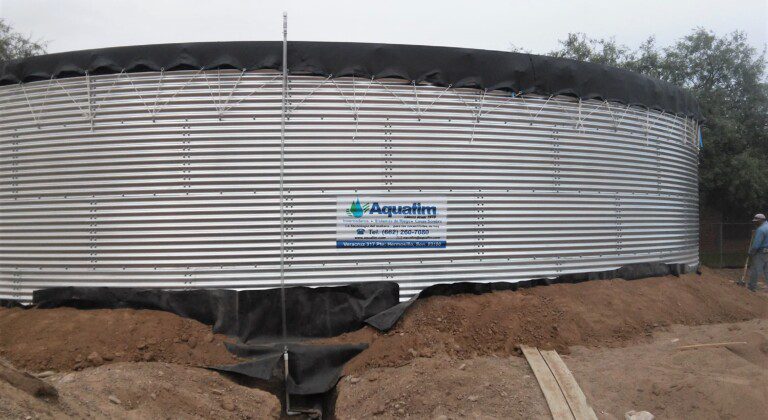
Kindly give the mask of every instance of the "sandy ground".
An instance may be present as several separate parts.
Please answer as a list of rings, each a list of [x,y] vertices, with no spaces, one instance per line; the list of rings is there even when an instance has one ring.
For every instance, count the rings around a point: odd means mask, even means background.
[[[768,407],[768,291],[763,283],[757,294],[734,285],[740,270],[703,270],[703,274],[635,280],[605,280],[485,294],[430,298],[417,302],[391,331],[382,333],[366,328],[319,342],[364,342],[371,346],[345,366],[345,375],[334,394],[336,418],[549,418],[549,411],[537,383],[518,348],[521,343],[560,351],[601,419],[621,419],[628,410],[647,410],[661,418],[765,418]],[[280,402],[269,391],[237,384],[225,376],[197,367],[237,361],[223,346],[227,338],[212,334],[208,326],[164,312],[140,310],[0,309],[0,357],[29,372],[56,371],[45,379],[60,391],[58,401],[36,399],[0,381],[0,418],[267,418],[279,416]],[[723,347],[681,351],[680,345],[740,340],[746,343]]]
[[[80,310],[72,308],[40,309],[0,309],[0,356],[10,360],[15,366],[35,372],[50,370],[60,371],[75,370],[116,362],[159,361],[194,366],[222,365],[236,363],[238,359],[227,351],[223,343],[228,338],[211,332],[211,327],[190,319],[186,319],[167,312],[149,310],[115,309]]]
[[[419,357],[399,367],[374,368],[356,376],[347,376],[337,385],[336,416],[340,419],[391,418],[407,417],[435,419],[444,416],[451,418],[517,418],[522,419],[549,418],[549,411],[537,383],[524,358],[515,357],[500,358],[492,357],[478,357],[460,361],[444,357],[427,358]]]
[[[733,282],[736,282],[741,279],[742,275],[744,274],[743,269],[714,269],[704,268],[704,270],[709,272],[714,273]],[[768,297],[768,285],[763,279],[759,279],[757,286],[757,293]],[[748,272],[745,280],[748,281],[749,275]]]
[[[763,319],[744,322],[687,327],[675,326],[668,331],[656,333],[650,343],[621,348],[605,349],[573,348],[571,354],[563,357],[601,418],[612,419],[623,419],[623,413],[632,409],[649,411],[660,418],[677,419],[685,418],[706,419],[768,419],[768,320]],[[747,342],[728,346],[690,350],[677,350],[680,346],[715,342]]]
[[[588,401],[601,419],[623,419],[626,411],[649,411],[660,419],[765,419],[768,405],[768,320],[753,320],[744,322],[696,326],[674,326],[665,331],[655,333],[646,343],[614,348],[573,347],[570,355],[562,356],[587,396]],[[399,367],[374,368],[357,375],[348,376],[339,383],[336,410],[336,417],[346,419],[383,418],[452,418],[539,419],[550,418],[546,403],[532,372],[522,357],[476,357],[460,360],[439,356],[432,358],[418,357]],[[722,341],[744,341],[748,344],[692,350],[677,350],[682,345],[717,342]]]
[[[366,342],[371,346],[345,366],[345,373],[356,374],[372,368],[399,366],[418,356],[435,357],[443,354],[455,359],[466,359],[479,356],[497,356],[520,355],[518,345],[525,344],[558,351],[566,355],[572,346],[581,345],[607,347],[625,346],[642,340],[656,330],[674,325],[696,325],[742,321],[757,318],[768,318],[768,294],[754,293],[734,284],[731,276],[704,268],[702,275],[690,274],[679,277],[670,276],[629,281],[621,280],[601,280],[474,295],[439,296],[417,301],[391,331],[383,334],[368,328],[319,342]]]
[[[0,418],[16,419],[85,418],[145,419],[170,418],[202,418],[257,419],[280,418],[280,403],[276,397],[264,391],[238,385],[214,372],[203,369],[158,362],[143,363],[117,363],[70,373],[60,373],[45,379],[58,389],[59,399],[47,401],[33,397],[0,381]]]

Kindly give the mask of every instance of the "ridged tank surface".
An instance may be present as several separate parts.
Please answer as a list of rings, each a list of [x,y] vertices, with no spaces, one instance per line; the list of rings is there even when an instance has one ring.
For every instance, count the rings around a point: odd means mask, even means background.
[[[579,272],[606,270],[641,261],[698,265],[698,125],[691,119],[613,102],[434,86],[397,80],[290,75],[284,159],[285,285],[332,285],[381,280],[398,282],[405,298],[431,284],[455,281],[515,281]],[[47,80],[0,87],[0,299],[30,300],[32,290],[55,286],[122,286],[172,288],[263,288],[280,286],[280,206],[279,185],[282,82],[279,71],[201,70],[112,74]],[[336,249],[337,201],[338,196],[391,196],[445,197],[448,206],[447,247],[440,249]]]

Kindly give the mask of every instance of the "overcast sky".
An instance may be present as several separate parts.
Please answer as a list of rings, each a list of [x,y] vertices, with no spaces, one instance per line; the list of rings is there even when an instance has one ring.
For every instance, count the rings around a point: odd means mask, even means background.
[[[511,44],[536,53],[545,53],[557,47],[557,42],[571,32],[583,32],[593,37],[615,37],[618,42],[634,47],[650,35],[655,35],[660,46],[668,45],[698,26],[713,29],[718,35],[737,30],[746,32],[751,44],[762,50],[768,40],[768,0],[553,0],[461,1],[390,0],[374,2],[305,0],[301,1],[211,0],[0,0],[0,15],[19,31],[48,41],[48,52],[128,45],[177,42],[244,40],[277,40],[281,38],[281,11],[289,12],[289,40],[377,42],[453,46],[502,50],[507,50]]]

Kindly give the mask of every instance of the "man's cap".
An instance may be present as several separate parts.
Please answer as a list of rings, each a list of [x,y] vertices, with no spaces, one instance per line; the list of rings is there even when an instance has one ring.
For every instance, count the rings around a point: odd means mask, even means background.
[[[766,220],[766,216],[763,214],[756,214],[753,219],[753,222],[761,221],[765,221]]]

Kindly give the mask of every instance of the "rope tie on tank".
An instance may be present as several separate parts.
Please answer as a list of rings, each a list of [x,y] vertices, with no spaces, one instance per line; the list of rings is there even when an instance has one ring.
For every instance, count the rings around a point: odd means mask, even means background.
[[[519,92],[516,97],[520,99],[525,107],[527,113],[531,116],[532,120],[535,120],[547,105],[549,102],[553,97],[553,95],[550,95],[545,101],[536,113],[537,114],[532,114],[530,111],[530,106],[526,100],[525,99],[522,92]]]
[[[533,117],[534,120],[537,119],[540,114],[549,102],[553,97],[553,95],[550,95],[546,100],[542,106]],[[522,96],[520,96],[521,98],[522,100]]]
[[[287,110],[288,114],[294,111],[309,98],[318,90],[327,83],[331,79],[333,75],[332,74],[327,77],[312,90],[311,89],[310,93],[292,107]]]
[[[117,76],[104,95],[105,98],[109,96],[112,92],[117,83],[122,77],[125,72],[124,68]],[[96,104],[93,111],[95,115],[100,108],[101,108],[101,104]]]
[[[495,106],[488,110],[483,114],[481,116],[489,115],[491,112],[501,107],[502,106],[507,104],[511,102],[515,97],[515,93],[513,91],[511,95],[511,96],[501,103]]]
[[[416,86],[416,82],[412,81],[413,92],[414,94],[416,105],[416,111],[417,117],[421,116],[419,99],[418,96],[418,92]]]
[[[615,116],[613,110],[610,105],[609,101],[605,100],[605,104],[612,122],[614,130],[618,130],[618,125],[617,125]]]
[[[213,92],[213,88],[210,82],[209,83],[207,72],[202,72],[205,83],[209,94],[213,102],[213,105],[216,110],[218,110],[218,102]]]
[[[479,113],[474,111],[475,105],[472,105],[468,103],[458,91],[456,91],[456,95],[465,106],[465,107],[469,109],[471,114],[474,119],[478,118]],[[480,103],[479,108],[482,109],[482,103],[485,95],[485,91],[481,91]]]
[[[617,124],[617,128],[620,127],[625,118],[628,114],[629,108],[630,110],[631,105],[627,104],[621,118],[618,122]]]
[[[160,76],[158,80],[158,84],[154,103],[150,113],[153,117],[153,121],[156,114],[157,116],[157,112],[159,105],[159,101],[163,83],[164,80],[165,70],[163,66],[160,70]]]
[[[88,116],[87,111],[83,109],[80,105],[69,92],[67,88],[66,90],[59,82],[58,79],[53,79],[56,84],[69,98],[77,107],[80,111],[83,117],[87,117]],[[25,98],[26,96],[26,90],[25,92]],[[23,85],[22,88],[23,90]]]
[[[350,109],[353,115],[353,119],[355,120],[355,127],[352,140],[354,141],[357,133],[358,125],[357,110],[355,102],[356,92],[355,93],[354,75],[353,77],[352,85],[353,95],[353,101],[354,102],[350,103],[340,86],[336,82],[335,80],[331,79],[331,81],[336,89],[347,105]]]
[[[278,75],[269,80],[268,80],[264,82],[260,85],[254,88],[249,94],[244,96],[224,110],[224,112],[226,112],[233,108],[235,106],[239,104],[244,100],[248,98],[254,94],[260,89],[264,87],[268,84],[271,83],[281,76],[279,73]]]
[[[475,106],[468,103],[461,95],[458,91],[455,92],[460,101],[468,108],[472,116],[472,129],[470,137],[469,142],[472,143],[474,139],[476,127],[479,122],[482,115],[482,110],[486,93],[487,93],[487,90],[483,89],[480,94],[478,109],[476,112],[473,109]]]
[[[418,112],[413,107],[409,105],[399,96],[394,93],[384,84],[377,80],[376,82],[380,85],[388,92],[393,96],[399,100],[408,108],[415,112]]]
[[[23,83],[19,83],[20,86],[28,107],[29,108],[34,121],[37,126],[39,127],[39,121],[35,113],[34,112],[30,101]]]
[[[580,98],[578,98],[577,107],[578,114],[577,121],[576,129],[580,132],[583,133],[582,117],[582,102]]]
[[[582,101],[580,100],[579,100],[579,113],[580,117],[579,121],[580,131],[585,134],[586,130],[586,129],[583,123],[594,113],[598,110],[604,105],[602,104],[607,104],[607,101],[606,101],[598,106],[594,107],[587,115],[582,118],[581,115],[581,105]]]
[[[368,84],[362,97],[358,103],[357,101],[355,91],[355,80],[353,75],[352,87],[353,85],[353,103],[355,107],[353,111],[354,112],[355,126],[354,135],[353,133],[352,141],[355,141],[356,137],[358,133],[359,125],[359,112],[360,106],[364,101],[367,96],[369,90],[372,83],[368,83]]]
[[[152,111],[148,104],[147,103],[141,93],[135,85],[132,79],[128,73],[125,73],[125,77],[129,82],[144,106],[147,108],[147,112],[152,116]]]
[[[94,119],[92,111],[92,90],[90,74],[86,71],[85,77],[86,83],[86,92],[88,104],[88,115],[90,131],[93,132],[94,126]]]
[[[225,100],[223,105],[222,105],[219,113],[219,117],[222,117],[225,112],[226,112],[233,107],[226,107],[229,103],[234,93],[238,88],[247,69],[243,69],[239,75],[236,81],[229,94]]]
[[[336,82],[335,80],[331,79],[331,81],[338,92],[352,112],[356,119],[355,109],[354,105],[350,103],[343,91]]]
[[[645,113],[646,116],[645,121],[644,129],[646,148],[649,144],[649,136],[650,126],[649,128],[650,120],[650,110],[646,108]]]
[[[23,83],[18,83],[24,95],[27,106],[35,124],[40,128],[40,122],[38,116],[42,111],[47,101],[48,93],[51,84],[50,82],[46,88],[45,95],[42,105],[39,109],[37,114],[32,106],[25,88]],[[10,100],[6,100],[6,108],[9,101]],[[50,79],[53,80],[53,78]]]
[[[556,105],[563,113],[567,118],[573,122],[574,122],[574,128],[580,131],[579,126],[580,122],[577,114],[577,118],[574,118],[571,111],[563,106],[562,104],[557,104],[559,105]]]
[[[471,131],[470,143],[473,142],[477,125],[480,121],[483,106],[485,101],[485,97],[487,90],[483,90],[480,97],[478,110],[473,121],[472,132]]]
[[[428,106],[424,108],[423,113],[425,113],[442,97],[452,86],[452,84],[449,85],[443,90]]]
[[[192,82],[203,70],[203,68],[201,68],[189,78],[181,88],[175,91],[171,97],[161,104],[160,103],[155,111],[154,117],[163,109],[161,108],[165,107],[172,100]]]

